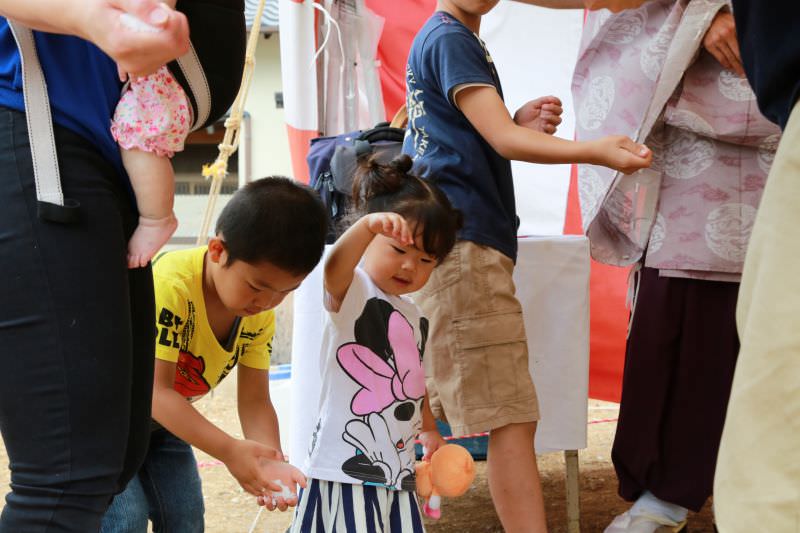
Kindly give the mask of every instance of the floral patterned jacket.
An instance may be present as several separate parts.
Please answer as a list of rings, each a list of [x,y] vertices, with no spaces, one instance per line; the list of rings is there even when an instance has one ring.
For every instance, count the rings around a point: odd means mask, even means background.
[[[573,94],[577,111],[577,134],[580,141],[612,134],[626,134],[651,147],[655,153],[652,167],[627,176],[601,166],[581,165],[577,173],[584,229],[591,240],[592,256],[601,262],[623,266],[641,262],[667,276],[739,281],[746,248],[763,188],[779,139],[780,129],[761,115],[747,80],[724,68],[702,47],[702,40],[717,12],[727,6],[726,0],[653,0],[636,9],[613,15],[607,10],[589,13],[573,81]]]

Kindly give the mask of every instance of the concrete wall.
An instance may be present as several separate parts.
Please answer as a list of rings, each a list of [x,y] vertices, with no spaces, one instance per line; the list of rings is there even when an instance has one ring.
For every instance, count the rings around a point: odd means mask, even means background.
[[[276,109],[275,92],[282,92],[279,39],[276,33],[267,38],[261,37],[257,47],[255,71],[248,99],[245,108],[250,117],[250,175],[254,179],[270,175],[282,175],[291,176],[291,160],[283,109]],[[242,164],[240,159],[240,173]]]

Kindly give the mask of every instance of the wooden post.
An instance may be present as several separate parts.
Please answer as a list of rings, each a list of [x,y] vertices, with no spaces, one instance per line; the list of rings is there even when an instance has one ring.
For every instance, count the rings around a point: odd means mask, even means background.
[[[567,529],[568,533],[580,533],[580,504],[579,481],[579,456],[577,450],[565,450],[564,453],[566,469],[566,489],[567,521]]]

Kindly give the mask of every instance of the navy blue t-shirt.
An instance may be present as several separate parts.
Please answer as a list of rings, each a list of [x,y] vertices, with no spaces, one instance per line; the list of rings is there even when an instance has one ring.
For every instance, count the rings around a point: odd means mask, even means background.
[[[78,37],[38,32],[34,34],[39,59],[45,76],[54,123],[69,129],[88,140],[110,162],[118,169],[122,177],[126,176],[122,164],[119,149],[110,132],[111,120],[120,96],[121,84],[118,79],[115,62],[93,44]],[[24,112],[20,59],[14,38],[5,18],[0,17],[0,106]]]
[[[497,153],[480,135],[456,106],[452,90],[463,84],[493,85],[502,99],[502,89],[493,61],[483,42],[469,29],[446,12],[436,12],[426,23],[414,39],[408,61],[406,75],[409,124],[402,152],[414,157],[416,171],[426,178],[431,178],[442,188],[456,208],[463,212],[465,225],[458,237],[494,248],[515,260],[517,253],[517,215],[510,162]]]

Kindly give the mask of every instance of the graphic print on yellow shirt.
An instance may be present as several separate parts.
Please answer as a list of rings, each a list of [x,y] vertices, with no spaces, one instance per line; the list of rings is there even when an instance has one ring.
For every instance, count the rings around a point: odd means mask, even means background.
[[[175,390],[191,401],[199,399],[222,381],[238,363],[256,369],[269,369],[272,339],[275,329],[275,316],[272,310],[243,318],[226,346],[222,346],[212,331],[207,317],[202,288],[204,259],[207,247],[169,252],[161,255],[154,261],[153,270],[156,305],[156,358],[176,363]]]

